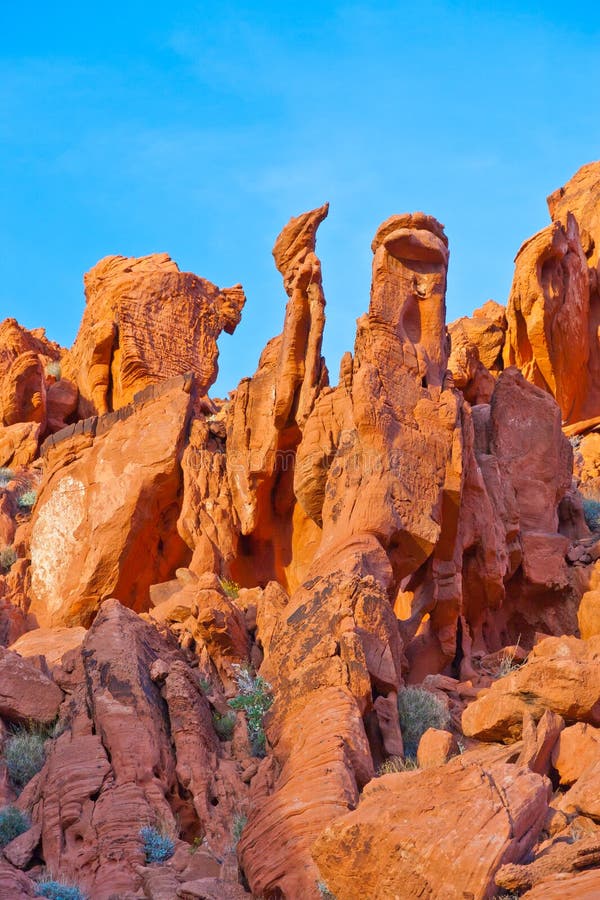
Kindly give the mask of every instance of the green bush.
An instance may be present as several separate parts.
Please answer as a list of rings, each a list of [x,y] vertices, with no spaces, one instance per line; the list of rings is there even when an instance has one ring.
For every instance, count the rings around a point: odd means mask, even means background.
[[[37,492],[31,489],[26,491],[25,491],[20,495],[18,499],[17,504],[20,509],[26,510],[30,510],[34,505],[36,501],[37,497]]]
[[[588,526],[594,532],[600,530],[600,502],[589,498],[584,498],[583,503],[583,510],[585,519]]]
[[[48,898],[51,900],[86,900],[85,896],[78,887],[63,881],[48,878],[42,880],[36,885],[35,892],[36,896]]]
[[[212,719],[215,730],[219,738],[226,741],[231,740],[233,734],[236,721],[236,717],[234,713],[228,713],[223,715],[213,710]]]
[[[443,702],[433,693],[421,687],[415,686],[408,686],[401,691],[398,696],[398,706],[400,723],[404,744],[405,756],[415,759],[419,742],[423,734],[430,728],[445,729],[449,723],[449,714]]]
[[[222,588],[225,594],[232,599],[236,599],[239,593],[240,587],[235,581],[228,579],[219,579]]]
[[[7,739],[4,750],[4,757],[10,779],[15,787],[20,790],[42,769],[45,761],[45,742],[48,738],[48,733],[45,729],[35,726],[31,728],[22,727],[18,729]]]
[[[0,809],[0,848],[4,848],[8,844],[14,839],[28,830],[30,826],[30,822],[27,816],[20,810],[13,806],[6,806]]]
[[[6,486],[14,477],[14,473],[10,468],[6,467],[0,467],[0,488]]]
[[[10,546],[0,549],[0,572],[8,572],[17,559],[17,555],[14,547]]]
[[[266,740],[263,725],[263,717],[270,708],[273,702],[270,685],[260,676],[254,675],[247,666],[236,666],[237,671],[236,678],[239,694],[228,702],[233,709],[242,710],[246,713],[248,724],[248,729],[253,751],[256,756],[264,756]]]

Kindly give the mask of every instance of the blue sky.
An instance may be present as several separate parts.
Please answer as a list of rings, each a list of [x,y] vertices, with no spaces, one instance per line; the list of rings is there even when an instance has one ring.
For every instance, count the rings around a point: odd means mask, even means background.
[[[600,157],[600,17],[593,3],[339,2],[127,2],[34,2],[24,5],[3,3],[0,60],[0,319],[11,314],[28,327],[45,326],[49,336],[68,346],[76,334],[83,308],[82,273],[106,254],[140,255],[166,250],[181,266],[226,287],[241,280],[249,299],[237,334],[220,338],[220,376],[214,392],[223,395],[254,370],[262,346],[282,328],[285,295],[271,256],[272,241],[289,217],[330,200],[330,214],[318,233],[328,313],[324,351],[335,383],[340,355],[353,346],[356,318],[368,308],[372,237],[379,223],[391,214],[422,209],[445,223],[451,249],[447,319],[466,314],[490,297],[505,303],[510,286],[514,256],[522,240],[549,222],[544,198],[585,163]]]

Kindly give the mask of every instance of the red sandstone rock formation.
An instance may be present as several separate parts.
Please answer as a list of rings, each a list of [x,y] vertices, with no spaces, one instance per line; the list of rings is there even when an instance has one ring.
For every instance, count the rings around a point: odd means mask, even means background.
[[[0,698],[0,746],[15,723],[59,721],[41,769],[18,798],[0,754],[0,798],[28,812],[33,826],[5,850],[0,866],[0,895],[31,897],[42,864],[100,898],[244,897],[319,899],[326,884],[340,900],[362,897],[493,897],[500,886],[554,890],[561,876],[597,863],[600,698],[596,643],[600,556],[572,480],[573,452],[561,430],[561,417],[578,429],[595,416],[593,383],[597,362],[598,165],[585,168],[549,202],[554,223],[521,249],[508,311],[492,302],[445,329],[445,298],[448,246],[441,224],[422,213],[391,216],[375,234],[371,300],[333,388],[321,353],[325,302],[315,234],[328,213],[326,205],[289,221],[272,251],[288,297],[282,333],[266,346],[256,372],[223,402],[205,397],[216,375],[217,336],[236,327],[244,301],[241,287],[223,290],[179,269],[167,256],[105,259],[86,276],[87,307],[77,341],[68,353],[10,319],[0,326],[0,464],[8,465],[0,491],[0,595]],[[421,684],[448,716],[425,731],[416,755],[422,770],[377,777],[377,769],[389,756],[404,765],[397,697],[407,683]],[[257,756],[254,713],[234,711],[257,670],[274,702],[263,720],[265,757]],[[154,824],[173,836],[174,854],[163,866],[146,864],[139,829]],[[591,493],[600,470],[593,431],[575,452],[575,471]],[[572,881],[593,892],[586,872]],[[32,507],[20,500],[36,490]]]
[[[200,394],[206,393],[217,377],[217,353],[216,340],[223,330],[232,333],[239,322],[245,299],[241,286],[220,290],[213,284],[190,273],[182,273],[175,262],[164,253],[138,259],[115,256],[104,258],[85,276],[86,307],[80,330],[75,342],[64,361],[64,376],[76,383],[79,389],[79,417],[101,414],[126,406],[139,391],[150,385],[190,371],[196,375]]]

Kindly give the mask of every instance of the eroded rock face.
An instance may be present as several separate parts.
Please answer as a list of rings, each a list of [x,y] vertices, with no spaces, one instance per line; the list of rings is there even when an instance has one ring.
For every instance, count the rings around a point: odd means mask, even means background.
[[[571,721],[583,721],[595,725],[600,724],[600,671],[598,667],[598,655],[600,651],[600,638],[594,637],[584,642],[574,637],[554,637],[544,640],[534,648],[526,665],[496,682],[464,711],[462,724],[465,735],[483,740],[515,740],[521,733],[523,715],[529,711],[537,720],[546,708]]]
[[[600,366],[600,348],[598,340],[598,324],[600,320],[600,300],[597,265],[600,240],[600,228],[597,210],[600,193],[600,162],[583,167],[566,185],[547,198],[553,223],[525,243],[517,255],[514,281],[506,312],[508,327],[504,356],[505,363],[518,366],[527,379],[553,394],[560,406],[564,422],[576,433],[600,419],[600,398],[595,387]]]
[[[329,890],[340,900],[354,900],[357,883],[363,895],[378,900],[399,896],[407,899],[428,896],[449,900],[462,900],[465,887],[478,900],[486,900],[495,894],[494,874],[502,864],[521,857],[535,842],[544,822],[550,793],[550,784],[546,779],[509,765],[482,766],[457,760],[442,771],[433,769],[418,773],[403,773],[383,776],[367,786],[357,809],[338,819],[323,832],[313,846],[313,855]]]
[[[35,510],[31,541],[31,611],[41,626],[89,625],[102,600],[114,594],[138,612],[148,607],[149,584],[165,579],[180,564],[185,562],[187,551],[175,529],[180,507],[181,471],[179,460],[191,407],[191,380],[181,377],[159,389],[151,389],[147,398],[117,414],[91,421],[47,446],[46,459],[47,472]]]
[[[182,273],[175,262],[164,253],[136,259],[114,256],[103,259],[85,276],[86,308],[79,333],[64,362],[64,375],[79,386],[79,417],[105,413],[126,406],[139,391],[150,385],[190,371],[196,376],[199,393],[204,395],[217,377],[217,338],[223,330],[232,333],[239,322],[245,299],[241,286],[221,290],[211,283],[190,273]]]
[[[157,826],[176,836],[175,815],[181,828],[207,836],[208,845],[200,851],[199,862],[207,856],[212,866],[204,865],[205,874],[218,874],[227,879],[215,854],[223,855],[231,840],[230,828],[236,804],[241,803],[245,789],[235,762],[222,760],[222,749],[213,729],[209,709],[196,674],[173,644],[158,634],[155,628],[114,600],[105,601],[80,650],[72,651],[69,669],[70,706],[64,732],[47,747],[47,761],[40,775],[30,783],[19,799],[19,806],[30,811],[33,822],[41,827],[41,853],[47,867],[74,881],[98,900],[137,894],[145,861],[140,830],[144,825]],[[194,874],[188,846],[170,870],[175,889]],[[152,680],[157,660],[164,679],[162,685]]]

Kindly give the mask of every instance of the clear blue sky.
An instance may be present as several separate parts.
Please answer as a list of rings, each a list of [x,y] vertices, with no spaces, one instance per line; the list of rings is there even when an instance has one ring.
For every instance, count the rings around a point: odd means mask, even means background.
[[[390,214],[421,209],[445,222],[451,249],[447,318],[467,313],[490,297],[505,303],[512,275],[512,261],[521,241],[548,222],[545,197],[585,163],[600,157],[600,20],[597,3],[335,2],[160,2],[125,0],[5,3],[1,13],[0,104],[0,319],[11,314],[29,327],[45,326],[49,336],[68,346],[75,336],[83,308],[82,273],[104,255],[168,251],[181,266],[226,287],[241,280],[249,299],[237,334],[220,338],[221,370],[216,392],[223,394],[254,369],[262,346],[282,328],[285,295],[270,254],[274,238],[290,216],[330,200],[331,209],[318,238],[328,307],[325,352],[335,383],[340,354],[353,346],[356,319],[368,306],[372,236],[378,224]]]

